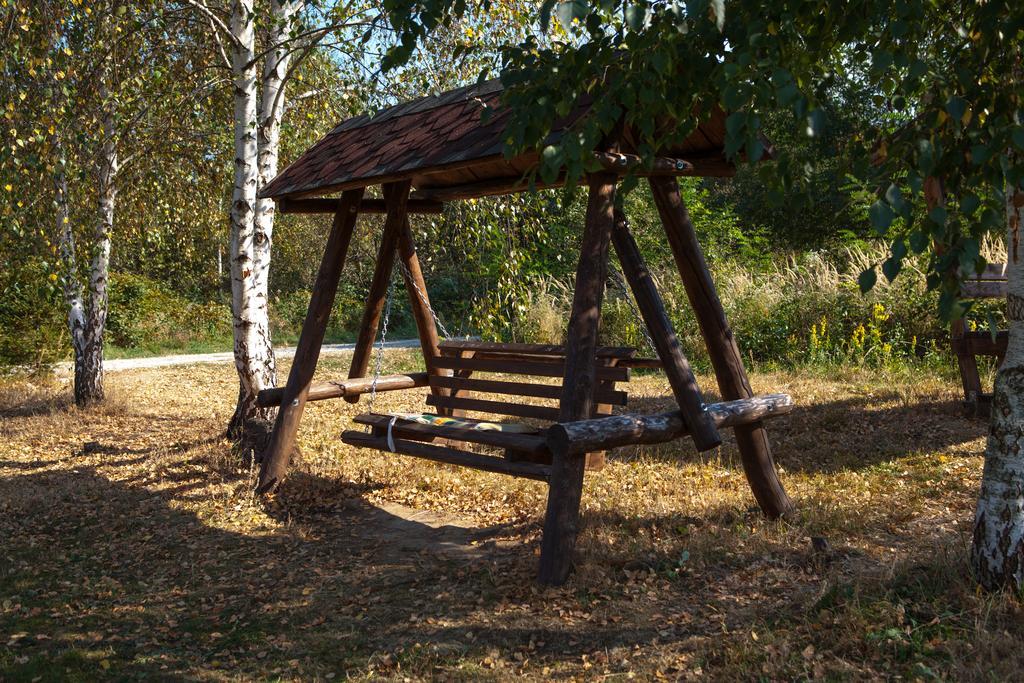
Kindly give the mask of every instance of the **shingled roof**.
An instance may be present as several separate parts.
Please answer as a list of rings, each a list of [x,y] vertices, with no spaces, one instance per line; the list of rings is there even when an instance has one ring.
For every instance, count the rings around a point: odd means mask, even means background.
[[[477,86],[466,87],[396,105],[371,116],[365,114],[344,121],[291,164],[259,192],[262,198],[296,198],[330,194],[347,189],[408,179],[421,196],[453,198],[505,192],[536,164],[537,154],[527,154],[508,161],[502,155],[503,137],[508,111],[500,104],[501,86],[496,79]],[[677,148],[662,152],[694,163],[694,176],[732,175],[734,168],[724,157],[724,114],[716,112]],[[587,110],[589,103],[583,101],[569,117],[557,124],[548,142],[556,142],[570,125]],[[486,108],[494,109],[485,123],[481,117]]]

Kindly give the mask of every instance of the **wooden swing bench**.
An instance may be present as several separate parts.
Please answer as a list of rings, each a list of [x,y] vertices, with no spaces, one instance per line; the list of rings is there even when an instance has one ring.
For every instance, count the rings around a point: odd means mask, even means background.
[[[601,466],[604,451],[618,446],[668,442],[687,435],[700,452],[720,445],[719,427],[735,427],[736,446],[755,499],[769,518],[784,515],[793,508],[776,471],[763,419],[790,411],[792,403],[785,395],[754,396],[677,181],[678,176],[730,176],[736,170],[725,155],[726,111],[703,111],[690,135],[645,160],[636,154],[635,135],[625,123],[593,148],[586,175],[587,204],[577,253],[572,305],[562,346],[441,341],[410,224],[410,215],[442,212],[444,203],[561,185],[564,173],[551,183],[533,184],[540,153],[528,151],[510,160],[502,156],[505,134],[500,82],[494,81],[391,107],[381,112],[344,121],[259,191],[261,197],[275,199],[281,212],[334,215],[286,387],[260,393],[261,405],[280,405],[256,491],[269,494],[285,478],[306,402],[337,396],[354,403],[363,394],[428,386],[430,415],[391,415],[369,411],[354,419],[369,430],[348,429],[342,437],[347,444],[544,481],[548,487],[538,575],[541,583],[562,584],[570,573],[586,470]],[[723,402],[706,405],[654,280],[629,229],[627,218],[615,200],[619,180],[628,174],[647,179],[663,233],[702,336]],[[348,378],[324,385],[311,383],[349,248],[360,215],[385,213],[374,266]],[[419,337],[426,372],[373,377],[367,370],[378,329],[384,339],[395,265],[400,269]],[[635,350],[598,346],[602,303],[612,251],[616,256],[658,360],[637,359]],[[636,367],[660,367],[678,409],[655,415],[611,414],[614,408],[627,409],[629,372]],[[581,99],[579,106],[553,129],[551,140],[573,132],[573,124],[588,113],[590,99]],[[381,198],[364,196],[372,186],[380,186]],[[488,108],[497,113],[483,120],[480,113]]]
[[[585,456],[586,470],[601,469],[607,447],[668,441],[688,433],[678,412],[649,416],[629,415],[609,417],[613,406],[626,407],[629,395],[615,385],[629,381],[632,367],[661,367],[658,359],[636,358],[636,349],[625,347],[598,347],[595,352],[597,387],[591,419],[560,424],[558,407],[537,404],[535,400],[559,400],[563,388],[561,383],[522,381],[528,378],[561,378],[564,372],[565,348],[554,345],[488,343],[469,341],[445,341],[438,346],[442,354],[433,360],[435,367],[453,374],[429,374],[428,383],[432,391],[425,403],[444,415],[412,416],[366,413],[353,418],[356,423],[369,426],[372,431],[346,430],[341,437],[346,444],[508,475],[544,481],[548,481],[554,454]],[[787,395],[779,394],[715,404],[707,408],[717,426],[737,426],[788,412],[793,404]],[[529,403],[471,397],[472,391],[535,399]],[[494,417],[532,420],[536,424],[494,423]],[[501,379],[482,379],[470,376],[478,372],[502,374]],[[465,411],[485,414],[488,419],[466,418]],[[499,454],[476,452],[482,447]]]

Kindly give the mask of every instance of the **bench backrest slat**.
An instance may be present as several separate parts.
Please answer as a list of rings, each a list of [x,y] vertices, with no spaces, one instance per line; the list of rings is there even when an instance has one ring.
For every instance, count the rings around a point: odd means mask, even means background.
[[[562,379],[565,366],[564,346],[556,345],[524,344],[520,343],[506,344],[473,341],[447,340],[440,345],[441,355],[431,362],[435,368],[451,371],[448,375],[430,375],[429,385],[436,390],[427,399],[427,405],[449,410],[478,412],[489,415],[536,419],[551,422],[558,421],[559,409],[557,403],[562,393],[561,382],[529,381],[529,377]],[[627,392],[615,390],[615,383],[629,381],[631,369],[615,365],[635,357],[636,349],[624,347],[600,347],[596,355],[595,414],[607,414],[613,405],[624,406],[629,402]],[[475,393],[493,394],[530,399],[546,399],[546,405],[533,400],[521,402],[476,398]],[[512,377],[477,377],[475,373],[498,373]]]
[[[963,283],[961,289],[962,295],[966,298],[1001,298],[1006,296],[1008,291],[1008,285],[1006,280],[968,280]]]
[[[491,351],[502,355],[517,354],[536,356],[550,356],[564,358],[565,349],[564,345],[487,342],[469,340],[446,340],[440,344],[441,351],[467,351],[486,352]],[[634,347],[605,347],[596,348],[595,354],[596,358],[632,358],[638,353]]]
[[[508,360],[501,358],[460,358],[441,355],[433,359],[432,363],[436,367],[445,369],[479,371],[547,377],[562,377],[564,373],[564,361],[560,359],[547,362],[540,360]],[[630,377],[629,367],[597,366],[596,371],[597,379],[612,381],[628,381]]]
[[[961,288],[962,295],[966,298],[1002,298],[1006,296],[1008,291],[1005,271],[1006,263],[988,263],[981,274],[964,281]]]
[[[514,396],[559,399],[563,390],[560,384],[541,384],[525,382],[470,378],[464,377],[431,375],[429,379],[430,386],[456,390],[481,392]],[[595,393],[595,401],[612,405],[625,406],[628,401],[627,392],[607,389],[598,389]]]

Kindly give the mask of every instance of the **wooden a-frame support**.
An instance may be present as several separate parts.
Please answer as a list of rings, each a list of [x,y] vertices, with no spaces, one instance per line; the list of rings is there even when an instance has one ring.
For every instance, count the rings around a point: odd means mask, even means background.
[[[264,493],[276,488],[285,476],[290,462],[297,432],[323,341],[326,328],[334,302],[338,284],[355,226],[364,188],[344,192],[339,201],[313,290],[291,369],[268,448],[261,463],[257,492]]]
[[[650,177],[649,181],[657,208],[678,269],[706,345],[722,398],[726,400],[745,399],[753,396],[740,353],[709,271],[692,222],[680,194],[677,179],[668,177]],[[745,473],[755,498],[764,514],[770,518],[777,518],[789,512],[793,506],[778,477],[766,431],[760,422],[735,428],[736,439]]]
[[[345,191],[340,200],[320,266],[269,446],[262,460],[257,492],[266,493],[276,488],[284,478],[291,460],[300,420],[306,402],[353,231],[355,226],[364,189]],[[396,251],[401,260],[411,308],[417,327],[427,372],[438,373],[434,360],[439,356],[439,341],[408,218],[410,181],[400,181],[382,186],[387,216],[381,242],[381,254],[390,258],[378,260],[349,377],[365,376]]]
[[[630,233],[624,215],[614,209],[616,175],[603,173],[589,176],[590,192],[566,346],[566,363],[559,423],[585,419],[592,407],[596,348],[610,240],[614,243],[625,274],[653,340],[688,430],[700,450],[716,447],[720,442],[714,422],[704,409],[697,384],[666,313],[662,301]],[[753,397],[738,348],[723,311],[675,177],[650,177],[649,181],[676,263],[705,340],[722,396],[728,400]],[[557,585],[565,582],[571,570],[582,495],[584,464],[582,456],[555,450],[549,482],[549,495],[542,539],[539,578],[542,583]],[[748,482],[763,512],[772,519],[786,513],[793,507],[777,476],[764,427],[758,422],[735,427],[737,441]]]

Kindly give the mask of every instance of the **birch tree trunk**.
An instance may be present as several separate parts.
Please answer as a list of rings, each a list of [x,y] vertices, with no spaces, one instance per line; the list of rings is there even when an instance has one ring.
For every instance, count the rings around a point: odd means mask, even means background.
[[[230,263],[232,282],[232,302],[235,364],[240,380],[238,402],[229,426],[229,433],[237,437],[244,433],[246,423],[252,420],[270,420],[270,411],[256,406],[257,391],[275,386],[275,360],[271,345],[266,288],[260,290],[257,277],[256,198],[259,178],[257,152],[257,85],[255,55],[254,0],[232,0],[229,28],[232,36],[231,50],[234,91],[234,129],[235,171],[230,215],[231,227]]]
[[[77,275],[76,245],[68,208],[68,191],[66,162],[61,141],[54,137],[54,150],[57,158],[54,172],[55,214],[59,245],[59,251],[62,267],[62,289],[68,316],[67,320],[74,357],[74,379],[76,403],[80,404],[78,387],[82,385],[82,374],[86,343],[86,318],[81,285]]]
[[[1009,340],[1006,356],[996,376],[982,482],[976,511],[971,560],[977,579],[987,590],[1008,587],[1018,591],[1024,588],[1024,264],[1021,260],[1020,230],[1024,221],[1024,192],[1007,187],[1007,259]]]
[[[116,178],[119,166],[115,112],[111,105],[106,105],[103,114],[104,139],[97,163],[98,219],[93,241],[89,283],[89,302],[84,337],[84,348],[81,371],[76,368],[75,398],[79,406],[104,399],[104,335],[108,309],[108,283],[111,241],[117,191]],[[99,95],[105,103],[110,99],[104,87]]]
[[[270,49],[265,58],[258,117],[258,184],[260,188],[269,183],[277,174],[278,169],[281,125],[285,103],[285,88],[293,46],[287,43],[294,29],[296,16],[304,0],[270,0],[270,26],[267,38]],[[254,286],[266,298],[268,290],[272,241],[276,204],[270,199],[256,199],[254,250]]]

